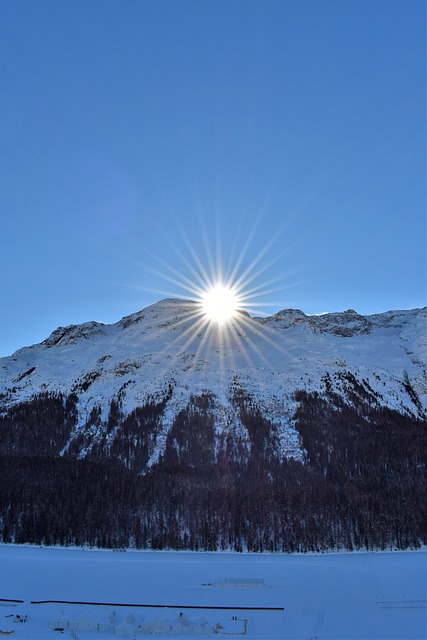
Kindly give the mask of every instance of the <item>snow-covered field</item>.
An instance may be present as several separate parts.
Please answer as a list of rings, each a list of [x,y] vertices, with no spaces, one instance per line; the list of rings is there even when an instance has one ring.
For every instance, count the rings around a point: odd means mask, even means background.
[[[137,626],[146,623],[145,630],[160,631],[167,637],[207,638],[202,632],[241,635],[251,638],[275,639],[360,640],[423,640],[427,637],[426,618],[426,552],[402,552],[308,555],[260,555],[217,553],[157,552],[120,552],[93,550],[26,547],[2,545],[0,549],[0,599],[24,600],[23,604],[0,603],[0,631],[14,631],[11,637],[21,640],[45,640],[56,637],[90,640],[112,639],[126,633],[128,637],[143,638]],[[60,600],[113,603],[109,607],[79,604],[31,604],[41,600]],[[120,607],[124,603],[136,604],[169,605],[169,608]],[[83,627],[103,625],[109,619],[111,629],[91,630]],[[251,610],[251,607],[284,608],[279,610]],[[27,616],[27,622],[19,622],[18,616]]]

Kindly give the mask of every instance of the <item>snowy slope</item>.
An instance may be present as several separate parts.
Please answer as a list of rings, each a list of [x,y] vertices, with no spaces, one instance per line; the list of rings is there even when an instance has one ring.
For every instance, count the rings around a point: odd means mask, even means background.
[[[59,392],[77,394],[79,416],[77,429],[82,428],[93,407],[100,405],[105,419],[112,398],[120,398],[122,413],[127,413],[151,399],[160,401],[172,389],[162,420],[154,462],[162,450],[162,445],[174,418],[193,396],[209,391],[215,398],[215,422],[218,429],[240,428],[236,409],[230,399],[236,385],[255,400],[264,415],[277,426],[283,455],[301,456],[299,440],[292,426],[295,403],[292,396],[297,389],[325,391],[326,386],[344,396],[350,382],[380,404],[414,416],[425,414],[427,407],[426,309],[387,312],[370,316],[361,316],[352,310],[309,317],[299,310],[284,310],[267,318],[251,318],[242,312],[234,322],[221,328],[206,323],[197,304],[190,301],[167,299],[109,325],[93,322],[56,329],[43,343],[20,349],[11,356],[0,359],[0,410],[29,400],[37,394]]]
[[[207,638],[221,623],[223,636],[242,635],[243,619],[247,622],[245,637],[255,639],[334,640],[421,640],[426,635],[426,552],[407,552],[303,555],[281,554],[180,553],[142,552],[116,553],[109,551],[29,547],[2,545],[0,549],[0,586],[2,597],[21,599],[22,603],[2,603],[0,610],[0,630],[14,631],[13,637],[22,640],[40,640],[57,636],[69,639],[77,636],[82,640],[107,640],[118,636],[120,628],[96,629],[114,612],[115,627],[127,619],[134,625],[155,618],[172,623],[182,612],[190,620],[202,618],[207,621],[208,636],[190,630],[186,633],[162,633],[162,638]],[[42,600],[62,600],[116,603],[142,603],[196,607],[191,609],[83,605],[79,604],[30,604]],[[265,588],[216,588],[217,581],[223,579],[244,580],[256,577],[265,581]],[[280,608],[274,611],[253,610],[253,606]],[[85,630],[85,621],[96,621],[91,630]],[[27,617],[25,624],[16,623],[16,616]],[[54,626],[65,629],[63,634],[53,631]],[[143,638],[147,635],[132,633],[130,637]]]

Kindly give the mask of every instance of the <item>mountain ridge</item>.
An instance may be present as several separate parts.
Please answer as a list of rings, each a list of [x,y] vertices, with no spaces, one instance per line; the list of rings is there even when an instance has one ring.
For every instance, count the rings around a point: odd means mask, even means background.
[[[244,310],[239,310],[239,314],[243,315],[252,320],[264,324],[281,319],[287,319],[291,325],[292,319],[296,322],[306,322],[313,327],[320,326],[326,321],[336,319],[339,324],[349,324],[353,321],[364,321],[370,326],[380,320],[388,321],[389,325],[395,317],[410,314],[426,314],[427,307],[402,310],[390,310],[379,313],[363,315],[352,309],[336,312],[327,312],[316,314],[307,314],[300,309],[284,308],[269,316],[251,316]],[[57,327],[48,337],[41,342],[19,348],[9,356],[3,356],[0,360],[14,356],[27,349],[31,349],[40,345],[53,346],[59,342],[60,338],[73,330],[79,329],[88,331],[97,329],[101,332],[106,328],[119,326],[124,329],[143,320],[148,312],[160,310],[169,310],[174,307],[178,307],[182,311],[200,312],[200,304],[194,301],[175,298],[166,298],[128,315],[113,323],[109,324],[93,320],[78,324]],[[82,332],[82,337],[86,336]]]
[[[216,400],[215,421],[219,425],[236,423],[236,413],[231,401],[233,385],[237,383],[258,405],[263,415],[274,423],[279,431],[280,450],[301,460],[303,453],[293,428],[294,394],[299,388],[324,393],[327,388],[345,396],[349,374],[378,404],[411,415],[422,417],[427,409],[427,382],[423,357],[426,308],[363,316],[353,310],[312,316],[295,309],[285,309],[266,318],[242,316],[228,326],[219,328],[205,323],[197,302],[165,299],[109,325],[94,321],[57,328],[40,344],[18,350],[11,356],[0,360],[1,381],[0,396],[4,408],[27,401],[41,393],[75,394],[78,398],[78,419],[75,432],[80,433],[95,407],[99,407],[102,420],[106,420],[111,401],[120,398],[121,413],[129,414],[138,407],[152,401],[160,402],[169,393],[162,419],[163,444],[176,415],[187,406],[190,398],[210,392]],[[160,445],[149,461],[157,461],[163,450]]]

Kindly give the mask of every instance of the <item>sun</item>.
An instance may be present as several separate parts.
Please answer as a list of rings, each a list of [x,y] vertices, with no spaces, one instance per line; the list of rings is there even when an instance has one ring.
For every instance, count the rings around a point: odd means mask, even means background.
[[[222,325],[228,322],[234,318],[240,307],[238,297],[233,288],[222,284],[216,284],[205,291],[201,296],[201,305],[203,313],[209,321]]]

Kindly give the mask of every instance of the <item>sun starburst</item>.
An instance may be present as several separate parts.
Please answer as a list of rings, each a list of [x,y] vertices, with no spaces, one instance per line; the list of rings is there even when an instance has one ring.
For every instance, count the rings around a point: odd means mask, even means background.
[[[162,237],[171,247],[167,260],[143,247],[143,251],[150,261],[140,265],[146,271],[150,271],[158,283],[169,283],[169,288],[149,290],[169,299],[173,316],[174,332],[165,347],[165,353],[176,354],[171,358],[169,354],[165,366],[165,376],[183,361],[188,377],[197,376],[197,386],[202,387],[206,368],[212,367],[217,372],[219,385],[229,385],[229,371],[252,371],[251,376],[262,375],[262,371],[271,366],[271,354],[284,347],[279,347],[274,324],[262,322],[258,316],[265,315],[266,307],[281,304],[272,301],[272,293],[283,292],[286,274],[278,274],[272,267],[286,251],[281,243],[279,252],[275,251],[276,244],[284,230],[279,230],[275,238],[262,245],[261,250],[255,251],[252,244],[255,234],[255,228],[249,229],[247,239],[239,233],[239,241],[222,243],[223,235],[219,232],[215,235],[202,228],[196,246],[185,231],[177,225],[177,234]]]
[[[219,282],[212,287],[206,290],[201,296],[201,307],[204,314],[209,321],[214,322],[221,326],[236,317],[236,315],[240,307],[239,298],[235,290],[231,287],[223,284]]]

